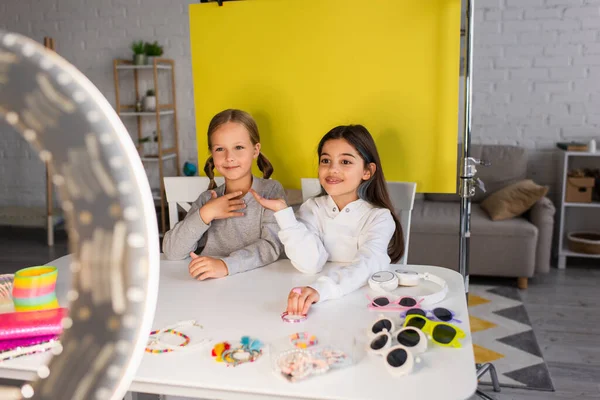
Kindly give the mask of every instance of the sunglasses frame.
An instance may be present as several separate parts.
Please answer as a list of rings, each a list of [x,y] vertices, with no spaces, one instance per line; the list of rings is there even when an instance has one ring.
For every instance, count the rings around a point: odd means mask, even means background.
[[[414,356],[410,349],[401,344],[397,344],[397,345],[390,347],[384,355],[384,360],[386,368],[391,375],[398,377],[409,374],[413,371],[415,364],[420,362],[420,358]],[[404,350],[407,354],[406,355],[406,360],[402,366],[396,367],[389,364],[388,359],[391,353],[400,349]]]
[[[370,302],[368,306],[369,310],[376,310],[384,312],[389,312],[402,311],[414,308],[420,308],[420,304],[422,303],[423,299],[419,299],[411,296],[402,296],[392,301],[391,297],[386,295],[382,295],[372,298],[366,295]],[[415,305],[411,306],[402,306],[399,304],[401,300],[405,299],[406,297],[415,301]],[[376,300],[380,298],[385,298],[388,300],[389,304],[385,306],[374,305]]]
[[[395,339],[398,344],[403,346],[411,351],[415,355],[420,354],[426,351],[428,347],[428,342],[427,337],[423,331],[415,327],[405,327],[401,328],[392,335],[392,338]],[[409,331],[407,330],[412,330],[416,331],[419,336],[419,342],[414,346],[410,346],[403,344],[399,343],[398,339],[398,335],[404,331]]]
[[[453,323],[462,323],[462,321],[456,318],[456,313],[444,307],[436,307],[431,310],[427,310],[419,307],[412,307],[412,308],[405,310],[399,314],[401,318],[405,318],[410,315],[409,312],[414,309],[420,310],[424,312],[426,318],[436,321],[440,322]],[[446,310],[451,314],[452,318],[451,320],[447,321],[442,320],[437,317],[434,312],[435,310],[440,308]],[[417,315],[419,314],[414,314]]]
[[[451,347],[458,348],[462,347],[462,346],[459,340],[465,338],[466,336],[465,332],[461,329],[455,325],[449,323],[443,322],[433,321],[425,317],[418,315],[413,314],[406,317],[402,327],[409,327],[408,323],[413,319],[418,318],[422,318],[426,323],[421,329],[432,341],[438,345],[445,347]],[[433,330],[440,325],[444,325],[449,327],[455,330],[456,334],[452,340],[448,343],[442,343],[437,340],[433,337]],[[417,329],[420,328],[412,326]]]
[[[373,338],[377,336],[381,333],[385,331],[392,332],[396,329],[394,321],[390,318],[380,315],[379,318],[372,323],[367,331],[367,335],[369,338]],[[376,333],[373,332],[373,327],[379,322],[383,321],[386,320],[390,322],[391,326],[389,331],[385,328],[382,330]]]
[[[377,355],[382,355],[387,352],[388,347],[389,348],[393,346],[392,345],[393,337],[389,331],[385,330],[375,335],[367,345],[367,352]],[[387,341],[385,345],[380,349],[373,349],[371,345],[374,341],[378,340],[378,339],[383,336],[387,336]]]

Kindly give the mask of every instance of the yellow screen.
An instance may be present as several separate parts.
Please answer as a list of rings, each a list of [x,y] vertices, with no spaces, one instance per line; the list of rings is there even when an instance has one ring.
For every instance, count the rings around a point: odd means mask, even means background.
[[[416,181],[418,192],[454,192],[456,188],[460,31],[460,0],[244,0],[224,3],[220,8],[216,2],[190,5],[190,32],[198,151],[200,170],[209,154],[206,133],[210,119],[218,112],[228,108],[239,108],[252,114],[258,124],[263,152],[273,164],[275,172],[272,177],[288,188],[300,189],[300,177],[317,177],[317,145],[322,136],[337,125],[363,124],[375,138],[387,181]]]

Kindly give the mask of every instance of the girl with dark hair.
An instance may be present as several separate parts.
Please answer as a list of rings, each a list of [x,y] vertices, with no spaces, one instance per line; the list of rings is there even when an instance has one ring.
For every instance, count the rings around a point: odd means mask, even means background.
[[[348,265],[334,268],[328,274],[317,279],[315,283],[306,287],[292,289],[288,295],[287,314],[306,314],[313,303],[341,297],[358,289],[366,284],[371,274],[389,267],[390,261],[397,262],[404,254],[404,239],[401,225],[391,203],[375,142],[366,128],[360,125],[335,127],[323,137],[318,146],[319,165],[318,176],[323,191],[320,195],[305,202],[299,209],[297,218],[284,199],[266,199],[257,193],[251,192],[260,204],[273,211],[280,227],[279,236],[285,247],[286,254],[297,269],[306,273],[319,273],[327,261],[349,263]]]
[[[214,116],[208,127],[208,147],[211,154],[203,168],[210,180],[209,188],[193,204],[186,217],[165,234],[162,247],[166,257],[172,260],[183,259],[189,256],[193,258],[188,267],[190,275],[196,279],[218,278],[264,266],[277,260],[283,252],[283,247],[277,235],[279,228],[272,211],[266,210],[257,203],[252,195],[248,193],[250,189],[267,198],[280,198],[286,196],[280,182],[269,179],[274,169],[262,152],[257,125],[251,115],[241,110],[227,109]],[[214,167],[225,178],[225,184],[215,188]],[[252,166],[255,159],[264,178],[252,176]],[[200,256],[195,253],[201,247]]]

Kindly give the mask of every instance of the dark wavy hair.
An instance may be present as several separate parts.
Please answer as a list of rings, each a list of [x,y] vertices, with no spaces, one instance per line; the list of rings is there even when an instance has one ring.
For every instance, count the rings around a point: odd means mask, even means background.
[[[344,139],[357,150],[363,161],[366,169],[368,164],[372,163],[376,165],[375,173],[371,175],[370,179],[363,181],[359,186],[357,190],[358,197],[377,207],[389,209],[396,225],[395,231],[388,247],[388,254],[392,262],[395,263],[401,259],[405,250],[404,238],[401,224],[391,202],[379,155],[373,138],[367,129],[361,125],[347,125],[333,128],[320,140],[318,147],[318,155],[320,160],[323,147],[327,141],[335,139]],[[326,194],[323,190],[322,194]]]

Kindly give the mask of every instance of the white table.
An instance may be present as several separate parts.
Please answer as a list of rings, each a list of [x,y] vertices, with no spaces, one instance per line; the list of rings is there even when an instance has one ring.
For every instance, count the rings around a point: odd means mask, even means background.
[[[339,399],[354,400],[398,398],[408,399],[466,399],[474,393],[476,388],[475,366],[463,280],[458,273],[448,269],[428,266],[407,266],[415,270],[431,272],[445,279],[450,287],[446,300],[437,304],[453,310],[462,321],[461,327],[467,334],[461,349],[444,349],[431,344],[427,352],[421,355],[422,362],[412,374],[395,379],[386,371],[382,357],[366,354],[357,365],[296,383],[290,383],[272,373],[268,349],[258,361],[233,368],[215,362],[210,354],[212,344],[198,351],[155,354],[146,353],[131,385],[131,391],[212,399],[259,399],[284,397],[288,399]],[[204,326],[206,334],[216,342],[226,340],[237,341],[243,335],[257,337],[265,343],[299,331],[325,331],[364,338],[366,346],[366,329],[379,314],[368,310],[365,293],[373,292],[367,287],[339,300],[324,302],[311,310],[307,321],[297,325],[281,322],[280,313],[285,310],[287,295],[291,287],[309,284],[316,277],[301,274],[294,269],[288,260],[282,260],[263,268],[223,279],[201,282],[192,280],[187,273],[187,260],[177,262],[162,260],[158,301],[153,328],[160,328],[182,320],[195,319]],[[0,364],[0,378],[33,380],[38,367],[47,361],[50,355],[46,353],[13,359]],[[70,280],[69,255],[49,263],[59,268],[59,281],[57,287],[64,306],[64,296]],[[426,283],[416,288],[402,288],[404,295],[425,294],[434,288]],[[400,320],[396,313],[385,313],[391,316]]]

